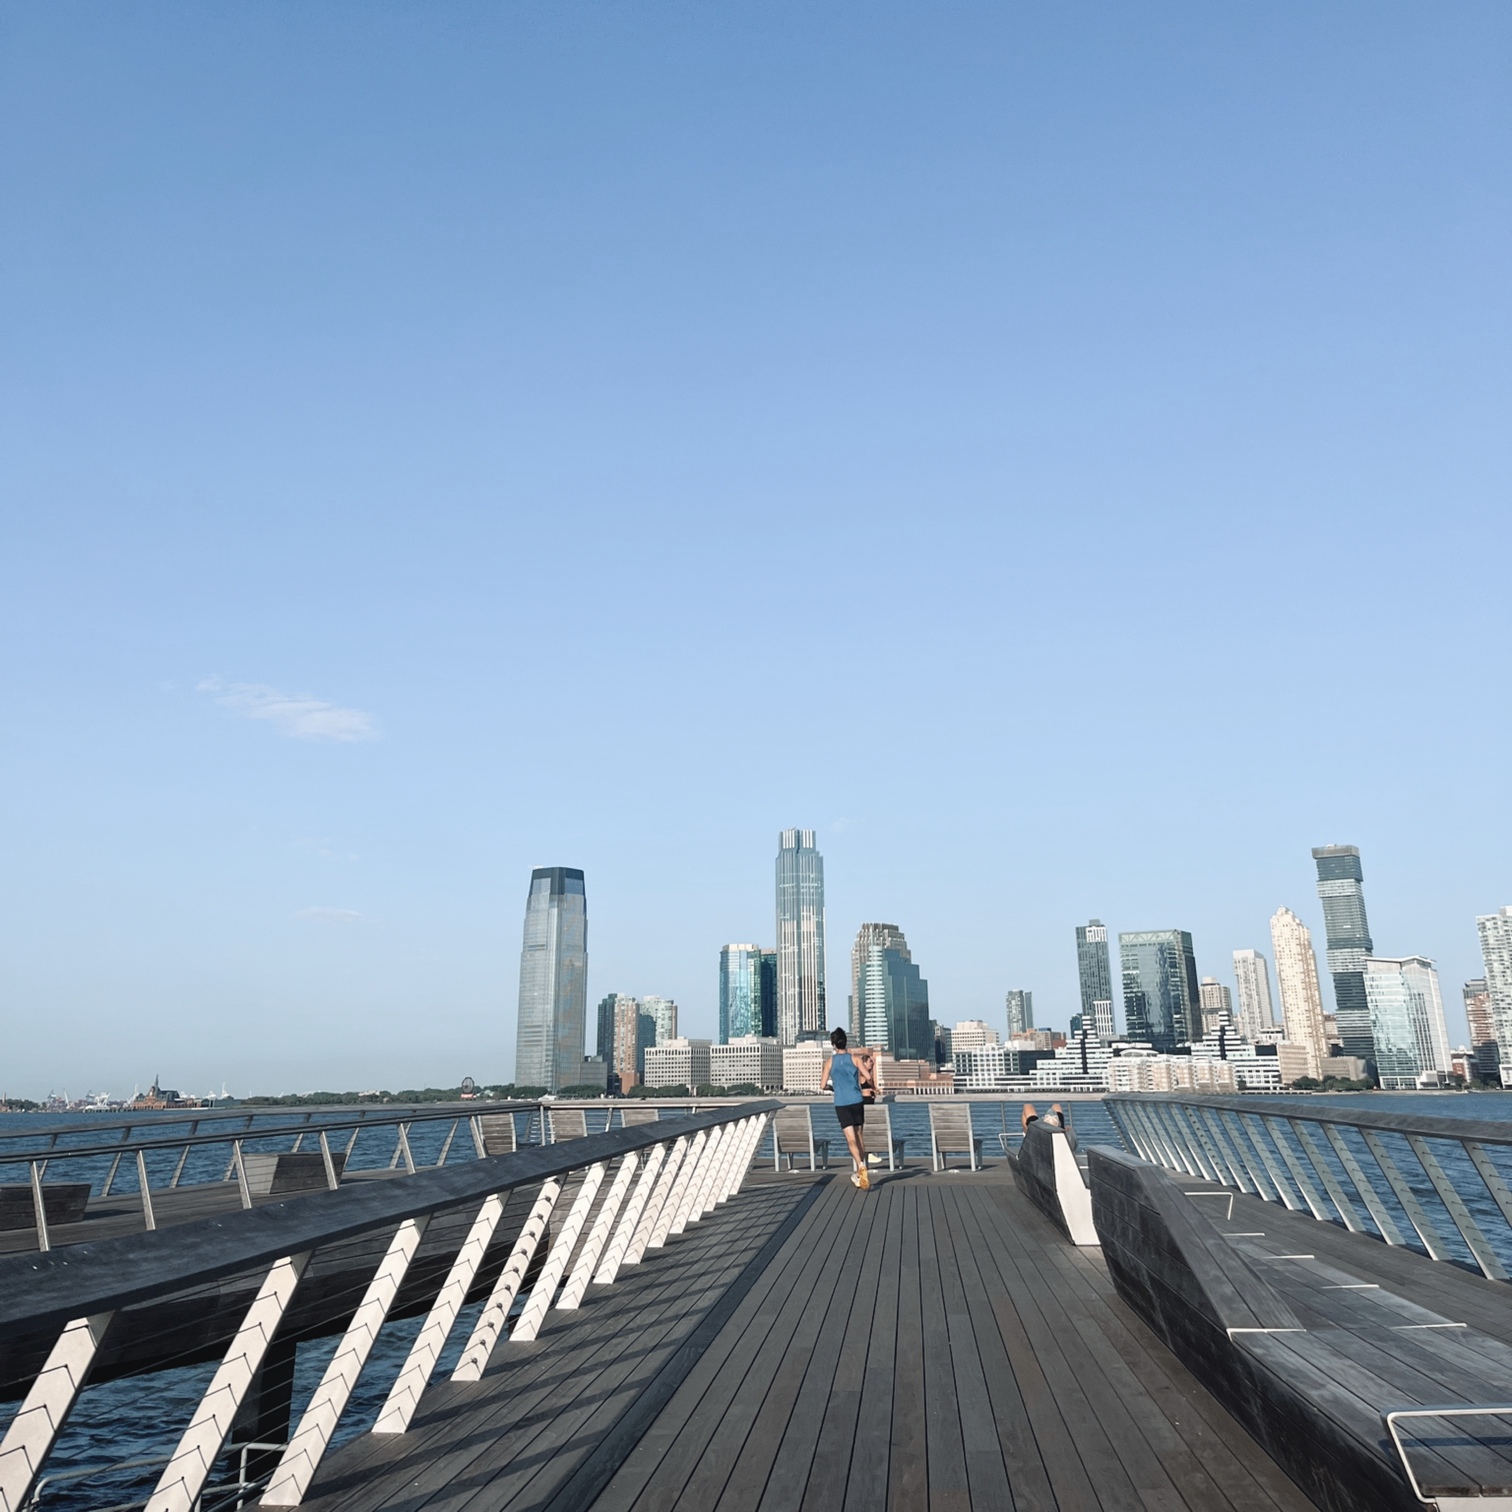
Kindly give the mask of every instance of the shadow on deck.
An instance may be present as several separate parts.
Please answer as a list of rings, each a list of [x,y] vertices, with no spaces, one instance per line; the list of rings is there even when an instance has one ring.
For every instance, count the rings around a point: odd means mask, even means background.
[[[326,1458],[305,1506],[359,1509],[590,1509],[597,1512],[914,1509],[955,1512],[1077,1508],[1304,1512],[1312,1503],[1116,1296],[1098,1251],[1073,1249],[996,1165],[982,1173],[880,1175],[870,1195],[856,1192],[843,1174],[751,1176],[743,1193],[607,1288],[592,1288],[579,1313],[553,1312],[535,1343],[502,1345],[480,1385],[434,1384],[408,1434],[393,1439],[366,1435]]]

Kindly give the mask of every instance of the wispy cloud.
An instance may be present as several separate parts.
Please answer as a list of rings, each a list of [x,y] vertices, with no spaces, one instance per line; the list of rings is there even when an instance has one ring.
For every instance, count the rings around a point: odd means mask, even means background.
[[[356,910],[325,906],[312,906],[297,911],[297,917],[323,922],[349,925],[361,922],[364,916]]]
[[[216,704],[241,717],[271,722],[282,734],[292,738],[320,741],[353,742],[378,738],[373,715],[362,711],[333,704],[307,695],[289,694],[267,685],[224,681],[217,676],[199,681],[196,691],[210,696]]]

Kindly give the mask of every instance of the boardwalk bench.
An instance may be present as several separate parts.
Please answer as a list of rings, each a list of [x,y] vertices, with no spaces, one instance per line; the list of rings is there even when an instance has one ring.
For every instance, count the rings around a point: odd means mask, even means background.
[[[284,1195],[328,1189],[329,1185],[324,1156],[318,1151],[300,1152],[249,1152],[243,1154],[242,1159],[249,1194],[254,1197]],[[346,1159],[345,1152],[332,1152],[330,1159],[337,1181],[341,1179]]]
[[[514,1117],[512,1113],[479,1114],[477,1121],[485,1155],[493,1156],[517,1153],[519,1146]]]
[[[587,1137],[586,1118],[584,1109],[551,1108],[547,1115],[550,1131],[550,1142],[554,1144],[567,1140]]]
[[[659,1111],[654,1107],[627,1107],[619,1110],[621,1128],[657,1122],[659,1118]]]
[[[783,1106],[775,1115],[773,1125],[774,1170],[780,1171],[782,1158],[787,1157],[789,1170],[794,1169],[794,1159],[801,1156],[807,1157],[811,1171],[819,1169],[819,1161],[827,1170],[829,1143],[828,1139],[815,1137],[812,1125],[811,1108],[805,1104]]]
[[[42,1182],[45,1218],[49,1226],[71,1224],[83,1221],[91,1188],[89,1183]],[[29,1183],[0,1184],[0,1232],[34,1228],[36,1221],[33,1190]]]
[[[1088,1154],[1093,1213],[1110,1274],[1121,1295],[1319,1506],[1335,1512],[1408,1512],[1430,1501],[1442,1511],[1497,1505],[1482,1498],[1512,1496],[1512,1347],[1315,1260],[1242,1235],[1230,1240],[1164,1170],[1100,1146]]]
[[[1093,1221],[1090,1192],[1066,1130],[1037,1121],[1029,1125],[1017,1152],[1009,1157],[1016,1185],[1072,1242],[1080,1246],[1095,1246],[1099,1243]]]
[[[982,1139],[974,1134],[971,1126],[969,1105],[956,1106],[933,1103],[929,1107],[933,1169],[937,1172],[948,1168],[948,1158],[952,1153],[969,1156],[971,1170],[976,1171],[982,1167]]]
[[[892,1132],[889,1106],[880,1103],[867,1107],[863,1129],[863,1147],[866,1155],[886,1155],[890,1172],[905,1164],[905,1140]]]

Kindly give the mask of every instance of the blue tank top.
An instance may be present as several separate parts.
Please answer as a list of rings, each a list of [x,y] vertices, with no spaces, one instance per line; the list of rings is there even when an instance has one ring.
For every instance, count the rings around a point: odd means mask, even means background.
[[[831,1062],[831,1080],[835,1106],[855,1105],[864,1101],[857,1066],[848,1052],[835,1052]]]

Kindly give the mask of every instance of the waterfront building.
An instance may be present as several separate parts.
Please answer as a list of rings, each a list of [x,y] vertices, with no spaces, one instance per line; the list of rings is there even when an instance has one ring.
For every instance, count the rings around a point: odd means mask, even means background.
[[[608,1064],[599,1056],[583,1058],[575,1083],[569,1084],[583,1088],[591,1088],[595,1094],[602,1094],[607,1090]]]
[[[1369,1007],[1365,996],[1364,961],[1373,951],[1363,896],[1362,873],[1359,849],[1351,845],[1334,845],[1312,848],[1318,874],[1318,894],[1324,910],[1328,968],[1333,981],[1336,1017],[1344,1053],[1373,1060]]]
[[[1223,1060],[1205,1060],[1187,1056],[1134,1051],[1115,1056],[1108,1062],[1106,1088],[1114,1092],[1165,1092],[1188,1090],[1233,1094],[1240,1089],[1233,1064]]]
[[[1496,913],[1477,917],[1477,927],[1481,947],[1502,1085],[1512,1085],[1512,906],[1505,906]]]
[[[874,1058],[878,1090],[882,1093],[905,1093],[913,1095],[950,1095],[954,1089],[953,1071],[940,1071],[931,1060],[916,1058],[899,1058],[886,1051],[877,1051]]]
[[[645,1051],[656,1043],[654,1019],[642,1012],[639,999],[617,993],[615,1006],[614,1051],[611,1067],[620,1080],[621,1091],[626,1092],[645,1080]]]
[[[1275,1092],[1280,1090],[1285,1079],[1281,1046],[1273,1041],[1254,1043],[1241,1034],[1227,1021],[1222,1021],[1212,1030],[1189,1046],[1189,1055],[1196,1061],[1226,1061],[1232,1068],[1238,1089],[1247,1092]],[[1295,1075],[1306,1075],[1309,1062],[1305,1054],[1295,1054],[1296,1047],[1286,1046],[1292,1053],[1285,1061]]]
[[[952,1059],[963,1052],[1000,1043],[1000,1035],[983,1020],[957,1021],[951,1033]]]
[[[776,865],[777,976],[777,1032],[784,1046],[796,1045],[804,1033],[827,1034],[825,975],[825,926],[823,860],[815,845],[815,831],[795,828],[782,831]]]
[[[1329,1048],[1330,1058],[1342,1053],[1342,1040],[1339,1033],[1336,1015],[1324,1012],[1324,1020],[1325,1037]]]
[[[1238,1025],[1251,1040],[1257,1041],[1270,1036],[1276,1027],[1267,959],[1258,951],[1251,949],[1237,949],[1232,953],[1238,994]]]
[[[1233,1023],[1233,1007],[1230,993],[1226,985],[1219,983],[1214,977],[1203,977],[1199,984],[1199,995],[1203,1033],[1212,1033],[1224,1022]]]
[[[1012,989],[1006,993],[1006,1016],[1008,1033],[1010,1037],[1034,1028],[1032,991],[1021,989]]]
[[[652,1087],[687,1086],[691,1091],[711,1082],[711,1044],[709,1040],[675,1037],[647,1048],[645,1052],[645,1085]]]
[[[849,1037],[858,1044],[865,1039],[864,1018],[864,975],[869,953],[873,946],[900,951],[904,960],[911,960],[906,940],[901,930],[894,924],[873,922],[861,924],[851,951],[851,993],[849,1001]]]
[[[1462,990],[1464,1009],[1469,1029],[1475,1076],[1492,1080],[1499,1080],[1500,1057],[1490,991],[1485,978],[1466,980]]]
[[[586,908],[584,872],[568,867],[543,867],[532,871],[524,925],[519,984],[515,1085],[544,1086],[553,1091],[576,1081],[584,1055],[586,1019]]]
[[[937,1070],[951,1064],[953,1055],[952,1030],[931,1020],[934,1043],[934,1059]]]
[[[911,956],[902,933],[894,925],[862,925],[853,952],[853,965],[859,964],[858,990],[851,1017],[859,1022],[859,1042],[907,1058],[934,1059],[934,1035],[929,1014],[928,985]],[[857,961],[864,943],[864,957]]]
[[[725,1088],[753,1084],[765,1090],[781,1089],[783,1082],[782,1046],[774,1037],[751,1035],[735,1038],[711,1048],[709,1078],[711,1084]]]
[[[1191,933],[1173,929],[1119,933],[1125,1019],[1129,1039],[1149,1043],[1155,1050],[1169,1053],[1191,1040],[1200,1028],[1199,988]]]
[[[666,1043],[678,1037],[678,1007],[675,1001],[652,995],[641,998],[640,1013],[651,1018],[655,1029],[654,1044]]]
[[[1308,927],[1289,908],[1281,907],[1272,917],[1270,925],[1286,1040],[1303,1047],[1311,1059],[1309,1076],[1321,1077],[1328,1052],[1316,958]]]
[[[1376,1070],[1382,1089],[1412,1089],[1421,1084],[1432,1085],[1450,1071],[1448,1039],[1437,973],[1432,960],[1418,956],[1403,958],[1365,958],[1363,973],[1375,1052]]]
[[[817,1040],[809,1040],[794,1046],[782,1046],[782,1065],[781,1080],[784,1091],[796,1093],[817,1093],[821,1090],[823,1066],[832,1050],[828,1044]]]
[[[608,1068],[614,1066],[615,1020],[616,1010],[619,994],[609,993],[598,1003],[597,1012],[595,1054]]]
[[[1107,929],[1098,919],[1091,919],[1088,924],[1076,928],[1077,955],[1083,1027],[1093,1031],[1099,1038],[1111,1041],[1115,1034],[1112,973]]]
[[[773,1037],[775,1033],[776,999],[776,969],[775,952],[752,944],[728,944],[721,949],[719,971],[719,1043],[750,1036]]]
[[[1050,1058],[1051,1052],[1047,1051],[1018,1049],[1006,1044],[986,1043],[973,1048],[959,1051],[954,1066],[954,1085],[958,1091],[1014,1090],[1027,1085],[1027,1077],[1040,1062]]]
[[[1030,1072],[1030,1086],[1037,1092],[1056,1090],[1102,1091],[1107,1086],[1107,1067],[1114,1057],[1128,1048],[1127,1042],[1102,1041],[1085,1023],[1079,1035],[1053,1050],[1050,1056],[1039,1061]]]

